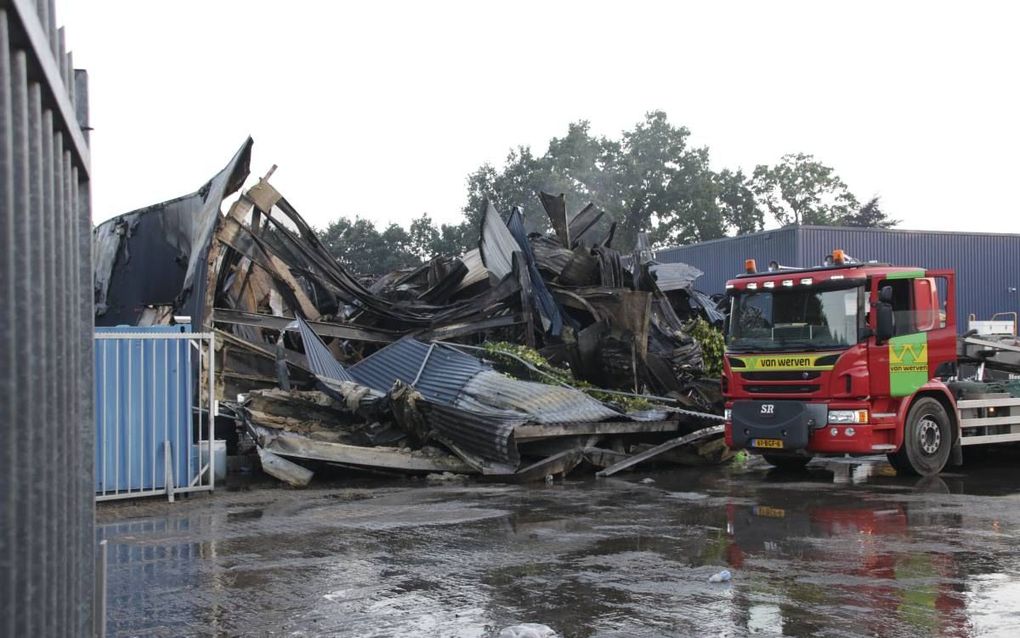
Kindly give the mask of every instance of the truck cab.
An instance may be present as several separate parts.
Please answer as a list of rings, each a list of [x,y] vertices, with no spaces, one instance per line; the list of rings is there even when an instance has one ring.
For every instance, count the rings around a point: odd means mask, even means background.
[[[787,268],[773,262],[767,272],[758,272],[753,259],[746,262],[746,272],[725,284],[730,305],[726,339],[723,386],[726,401],[726,440],[729,447],[763,454],[768,462],[781,467],[802,467],[814,454],[886,454],[898,470],[925,475],[937,473],[951,460],[959,460],[959,429],[954,397],[944,381],[955,375],[957,345],[953,272],[858,262],[836,249],[823,266],[812,268]]]

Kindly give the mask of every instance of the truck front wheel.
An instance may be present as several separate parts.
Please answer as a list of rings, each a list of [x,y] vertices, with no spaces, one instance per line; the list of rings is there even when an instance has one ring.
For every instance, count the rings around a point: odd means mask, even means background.
[[[904,429],[903,446],[889,459],[898,472],[927,476],[938,474],[947,465],[952,445],[952,430],[949,417],[941,403],[932,397],[922,397],[915,402],[908,413]]]

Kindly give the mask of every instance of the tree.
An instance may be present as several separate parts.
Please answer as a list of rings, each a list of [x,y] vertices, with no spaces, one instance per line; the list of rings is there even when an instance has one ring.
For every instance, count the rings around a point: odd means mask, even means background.
[[[487,163],[468,176],[468,202],[464,209],[468,224],[477,232],[485,209],[485,202],[489,201],[501,212],[507,213],[515,206],[521,206],[528,224],[537,224],[536,230],[545,229],[543,223],[545,216],[536,193],[555,182],[549,171],[549,162],[544,158],[535,157],[530,148],[521,146],[509,152],[504,169],[500,172]]]
[[[710,168],[708,149],[689,146],[690,130],[670,124],[665,112],[653,111],[618,140],[592,135],[587,120],[569,124],[566,136],[552,139],[545,154],[536,157],[529,148],[521,147],[511,151],[502,171],[486,164],[468,176],[468,200],[464,210],[472,226],[476,229],[487,199],[499,210],[507,211],[513,206],[521,206],[530,230],[544,230],[548,221],[537,197],[539,191],[564,194],[572,213],[591,202],[606,212],[605,226],[615,220],[619,225],[616,245],[627,251],[633,246],[639,231],[652,231],[656,243],[683,243],[723,237],[727,223],[719,197],[721,188],[716,175]]]
[[[321,240],[332,255],[349,270],[359,275],[378,275],[398,269],[421,264],[420,260],[410,251],[411,243],[409,233],[397,224],[390,224],[381,234],[371,221],[357,217],[353,222],[347,218],[341,217],[334,221],[325,229],[318,232]]]
[[[753,189],[753,182],[744,175],[742,171],[738,170],[734,172],[724,168],[717,176],[718,192],[718,198],[721,209],[722,217],[727,229],[738,235],[761,231],[764,227],[764,212],[757,202]]]
[[[755,168],[753,175],[753,190],[759,201],[782,226],[792,224],[835,225],[859,208],[859,203],[842,180],[835,174],[833,169],[816,160],[813,156],[804,154],[789,154],[782,157],[779,164],[772,167],[760,165]]]
[[[457,225],[444,224],[437,227],[427,213],[423,213],[420,217],[413,220],[410,225],[408,233],[410,252],[423,262],[428,261],[435,257],[457,257],[473,247],[465,244],[465,239],[469,234],[466,222]]]
[[[862,207],[857,211],[845,216],[840,220],[840,224],[844,226],[868,227],[881,228],[889,228],[898,224],[899,220],[889,219],[887,215],[880,209],[879,204],[880,196],[874,196]]]
[[[749,177],[740,170],[712,170],[708,148],[691,146],[689,129],[671,124],[663,111],[653,111],[617,138],[593,135],[588,121],[569,123],[565,136],[552,138],[545,153],[537,155],[525,145],[510,150],[501,169],[485,163],[467,177],[467,199],[463,223],[436,225],[427,212],[412,221],[407,229],[392,223],[380,232],[369,220],[338,218],[319,234],[330,252],[349,269],[360,274],[379,274],[419,264],[438,256],[458,256],[476,247],[482,218],[487,200],[504,214],[519,205],[528,231],[545,232],[549,225],[537,193],[564,194],[571,215],[590,202],[606,213],[594,233],[605,232],[613,221],[618,224],[614,246],[627,252],[635,245],[638,232],[648,231],[655,245],[684,244],[763,230],[767,215],[780,224],[802,224],[868,226],[885,228],[897,224],[880,210],[878,196],[862,207],[833,169],[807,154],[787,154],[775,166],[758,165]]]
[[[724,224],[716,198],[715,175],[709,167],[708,148],[691,148],[688,143],[690,132],[686,127],[677,127],[670,124],[664,111],[647,113],[645,120],[623,134],[619,157],[620,166],[617,171],[618,197],[624,208],[617,216],[620,226],[621,246],[633,246],[639,231],[651,230],[655,243],[682,244],[724,237]]]
[[[423,261],[430,259],[434,248],[439,239],[439,231],[432,222],[431,218],[427,213],[423,213],[422,215],[411,222],[408,233],[410,251],[419,259]]]
[[[431,255],[436,256],[443,256],[452,257],[459,256],[477,246],[478,235],[475,227],[469,226],[466,221],[459,224],[444,224],[440,226],[438,239],[433,245]]]
[[[345,261],[346,249],[344,241],[344,237],[351,228],[353,224],[347,217],[340,217],[333,221],[325,229],[315,230],[320,240],[334,258],[344,263]]]

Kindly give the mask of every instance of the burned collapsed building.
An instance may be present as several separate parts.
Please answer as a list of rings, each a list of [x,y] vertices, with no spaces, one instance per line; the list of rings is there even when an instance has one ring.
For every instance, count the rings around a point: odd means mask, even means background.
[[[582,462],[605,469],[665,444],[674,459],[700,463],[717,462],[728,454],[718,434],[719,382],[705,373],[704,344],[694,328],[723,321],[714,301],[692,286],[701,272],[684,264],[656,264],[644,238],[626,255],[613,246],[614,226],[591,204],[570,215],[563,197],[540,193],[552,233],[528,233],[519,209],[504,218],[489,204],[479,229],[478,247],[458,257],[437,257],[422,265],[365,281],[339,263],[304,219],[269,181],[272,171],[230,201],[248,179],[252,143],[249,138],[216,176],[192,194],[118,216],[98,226],[94,231],[96,325],[161,325],[188,319],[198,329],[216,333],[215,394],[221,411],[255,443],[266,471],[299,485],[311,478],[307,468],[322,463],[399,472],[462,472],[529,480],[568,472]]]

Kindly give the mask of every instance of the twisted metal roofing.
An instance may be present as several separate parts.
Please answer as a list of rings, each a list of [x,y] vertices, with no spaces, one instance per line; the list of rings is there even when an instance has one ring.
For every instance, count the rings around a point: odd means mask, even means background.
[[[350,382],[355,380],[349,372],[337,361],[324,343],[306,322],[298,316],[296,322],[304,347],[310,370],[318,377],[322,377],[328,380],[340,382],[346,381]]]
[[[494,370],[486,370],[473,377],[464,387],[458,405],[469,409],[507,411],[528,416],[527,421],[546,424],[553,423],[596,422],[623,416],[580,391],[570,388],[514,379],[508,377]]]

